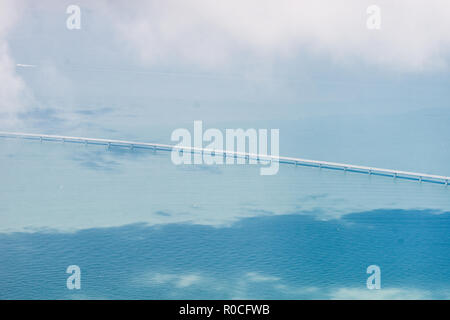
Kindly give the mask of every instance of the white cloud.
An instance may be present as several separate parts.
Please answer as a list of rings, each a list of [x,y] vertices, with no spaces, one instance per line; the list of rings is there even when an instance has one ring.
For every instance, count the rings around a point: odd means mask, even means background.
[[[254,282],[271,282],[280,280],[280,278],[272,276],[265,275],[257,272],[250,272],[245,275],[247,276],[249,281]]]
[[[15,73],[15,66],[14,62],[10,56],[8,46],[5,40],[0,39],[0,84],[1,82],[0,91],[0,112],[10,112],[15,110],[21,107],[20,94],[24,89],[24,84],[20,77]]]
[[[202,281],[202,278],[199,276],[195,274],[190,274],[186,275],[182,275],[177,279],[176,286],[180,288],[188,287],[192,285],[196,284]]]
[[[106,26],[105,31],[116,33],[120,44],[134,51],[147,64],[174,63],[185,63],[215,68],[222,68],[240,61],[246,62],[261,58],[264,64],[269,64],[273,60],[302,56],[306,53],[330,59],[346,65],[358,61],[404,70],[417,71],[442,67],[448,64],[450,55],[450,3],[446,0],[406,0],[400,1],[380,0],[374,1],[348,0],[343,3],[331,0],[249,0],[245,1],[233,0],[222,1],[200,0],[181,1],[175,0],[160,1],[150,0],[137,0],[131,5],[126,1],[95,1],[79,0],[82,16],[82,28],[94,33]],[[56,14],[66,17],[65,8],[58,0],[43,0],[38,7],[31,1],[21,1],[3,0],[0,5],[0,39],[16,23],[20,12],[25,8],[32,12],[42,11],[46,17]],[[381,8],[381,30],[368,30],[366,24],[368,17],[367,8],[374,4]],[[98,41],[106,47],[109,38],[106,34]],[[54,35],[58,35],[62,30],[54,30]]]
[[[432,299],[433,295],[429,292],[424,290],[416,289],[396,288],[392,288],[376,290],[372,290],[356,288],[340,288],[330,293],[330,299],[347,300],[411,300]]]
[[[199,0],[182,1],[168,0],[163,2],[157,1],[135,1],[131,7],[127,1],[103,2],[79,1],[83,16],[93,19],[83,24],[83,28],[90,31],[99,29],[99,25],[107,26],[106,30],[111,31],[123,46],[139,56],[146,65],[172,65],[177,63],[215,69],[222,69],[241,64],[249,65],[256,64],[256,68],[271,68],[271,61],[302,57],[306,54],[327,59],[346,65],[359,61],[396,70],[419,71],[444,68],[448,65],[450,54],[450,4],[447,0],[419,0],[399,1],[379,0],[375,2],[381,9],[381,31],[368,30],[366,26],[367,15],[366,10],[373,1],[347,0],[345,4],[330,0],[305,1],[301,0],[249,0],[244,2],[236,0],[221,1]],[[16,63],[23,66],[28,61],[14,61],[8,43],[8,35],[17,26],[32,26],[31,22],[20,18],[24,11],[34,13],[40,9],[44,18],[64,19],[66,15],[60,2],[52,0],[43,1],[38,7],[31,1],[2,0],[0,4],[0,95],[0,112],[2,116],[22,110],[26,96],[25,84],[16,72]],[[109,40],[107,35],[98,39],[98,46],[108,48]],[[51,29],[51,37],[57,40],[63,29]]]
[[[397,70],[418,71],[447,68],[450,54],[450,3],[445,0],[375,1],[381,9],[381,30],[375,31],[366,28],[367,15],[366,9],[373,1],[348,0],[344,4],[330,0],[305,1],[301,0],[249,0],[244,2],[236,0],[220,1],[201,0],[179,1],[135,1],[131,7],[127,1],[111,1],[96,2],[80,0],[79,4],[84,18],[83,29],[98,35],[98,47],[107,48],[111,45],[109,35],[102,34],[102,26],[118,40],[118,45],[123,46],[138,56],[148,65],[172,65],[180,64],[211,69],[224,69],[241,66],[271,69],[273,61],[299,58],[309,55],[331,60],[339,64],[350,65],[357,61]],[[7,38],[16,26],[29,26],[22,29],[35,31],[33,23],[40,23],[44,26],[46,20],[59,19],[63,20],[66,16],[64,5],[54,0],[43,1],[37,6],[31,1],[2,0],[0,4],[0,84],[0,111],[3,121],[6,113],[10,115],[22,110],[28,101],[25,84],[16,72],[16,62],[22,69],[28,61],[13,61]],[[61,29],[54,28],[56,21],[49,31],[49,37],[60,43],[66,43],[59,37],[66,25],[61,23]],[[32,22],[19,18],[25,12],[43,17],[45,21],[37,18]],[[46,47],[42,46],[42,52],[47,56]],[[84,34],[82,39],[91,39]]]
[[[218,278],[211,275],[200,275],[193,273],[180,274],[170,273],[155,273],[152,272],[133,278],[132,283],[151,287],[156,286],[167,286],[170,290],[170,296],[174,295],[182,299],[186,288],[196,285],[203,291],[214,295],[219,294],[221,298],[230,299],[256,299],[269,298],[261,292],[270,292],[270,298],[307,299],[364,300],[413,300],[436,299],[445,299],[448,295],[450,291],[446,289],[435,290],[431,291],[412,287],[402,287],[382,288],[378,290],[370,290],[364,287],[349,287],[333,288],[309,286],[299,286],[293,285],[281,278],[258,272],[249,272],[236,278]]]
[[[309,1],[291,0],[272,1],[250,0],[244,2],[236,0],[220,1],[200,0],[182,1],[169,0],[164,2],[147,1],[135,2],[130,6],[124,2],[106,3],[104,9],[108,12],[120,37],[148,63],[155,63],[169,60],[186,61],[209,67],[223,66],[243,57],[260,57],[274,59],[297,56],[306,52],[316,55],[328,57],[340,63],[346,63],[357,60],[398,69],[417,71],[441,67],[447,64],[450,51],[450,3],[445,0],[437,0],[423,1],[419,0],[397,1],[378,0],[376,4],[381,8],[381,30],[375,31],[368,30],[366,26],[367,15],[366,8],[373,3],[359,0],[349,0],[344,3],[328,0]]]
[[[196,274],[179,274],[181,275],[166,273],[151,273],[143,276],[143,282],[139,281],[139,278],[136,278],[135,281],[145,285],[151,285],[149,286],[159,285],[163,285],[168,284],[173,286],[177,288],[185,288],[203,282],[204,280],[202,277]]]
[[[13,26],[18,22],[20,11],[21,2],[5,0],[0,2],[0,85],[0,114],[2,114],[2,124],[13,119],[11,114],[23,107],[21,96],[25,89],[25,85],[21,78],[16,73],[15,69],[16,65],[10,53],[7,38],[8,34]]]

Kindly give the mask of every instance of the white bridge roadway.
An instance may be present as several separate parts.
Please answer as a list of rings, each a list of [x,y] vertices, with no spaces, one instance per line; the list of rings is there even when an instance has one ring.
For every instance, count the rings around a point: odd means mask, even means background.
[[[221,155],[224,157],[242,158],[256,160],[262,162],[267,162],[276,161],[280,163],[341,170],[346,171],[385,176],[397,178],[436,183],[441,184],[448,185],[450,177],[437,175],[396,170],[332,162],[312,160],[289,157],[248,153],[226,150],[215,150],[203,148],[189,147],[152,143],[148,143],[118,140],[77,137],[54,135],[21,133],[13,132],[0,132],[0,137],[30,139],[42,141],[53,141],[77,143],[103,145],[110,147],[142,148],[144,149],[169,151],[176,150],[181,152],[200,153],[209,153],[215,155]]]

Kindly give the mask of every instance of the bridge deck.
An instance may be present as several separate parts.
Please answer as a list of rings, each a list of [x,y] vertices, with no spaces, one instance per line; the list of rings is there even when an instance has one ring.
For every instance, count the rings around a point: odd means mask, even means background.
[[[387,176],[395,178],[437,183],[448,185],[450,177],[437,175],[396,170],[356,165],[332,162],[289,157],[256,154],[225,150],[215,150],[203,148],[187,147],[154,143],[148,143],[120,140],[90,138],[40,134],[34,134],[11,132],[0,132],[0,137],[13,138],[31,139],[43,141],[54,141],[102,145],[110,147],[145,148],[145,149],[169,151],[176,150],[184,152],[197,153],[212,153],[226,157],[242,158],[256,160],[262,162],[268,162],[275,161],[282,163],[332,169],[369,174]]]

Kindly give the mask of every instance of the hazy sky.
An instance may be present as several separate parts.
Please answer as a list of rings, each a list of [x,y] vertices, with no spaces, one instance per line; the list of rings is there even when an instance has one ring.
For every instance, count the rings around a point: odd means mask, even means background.
[[[305,1],[207,0],[173,1],[109,1],[49,1],[0,0],[0,112],[3,122],[14,127],[17,114],[40,108],[74,109],[87,104],[109,104],[113,101],[122,101],[132,107],[146,108],[162,119],[161,109],[170,109],[180,118],[191,116],[223,119],[262,117],[264,113],[269,120],[280,114],[282,119],[313,115],[392,113],[428,108],[447,108],[449,77],[450,43],[450,3],[445,0],[372,1],[350,0],[340,2],[328,0]],[[77,4],[81,10],[81,30],[69,30],[66,26],[67,6]],[[367,29],[367,8],[375,3],[380,9],[380,30]]]

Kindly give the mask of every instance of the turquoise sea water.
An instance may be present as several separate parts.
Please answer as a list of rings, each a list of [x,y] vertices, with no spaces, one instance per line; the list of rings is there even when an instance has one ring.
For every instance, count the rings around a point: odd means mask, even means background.
[[[450,295],[450,199],[447,186],[330,170],[283,165],[276,176],[260,176],[258,166],[174,166],[169,153],[87,146],[76,144],[2,139],[0,159],[2,163],[0,249],[0,299],[103,299],[195,299],[246,298],[279,299],[435,298],[448,299]],[[67,290],[65,270],[70,264],[81,267],[81,290]],[[375,264],[381,267],[382,290],[368,290],[366,268]]]
[[[161,299],[203,298],[340,299],[379,298],[450,299],[450,188],[441,185],[331,170],[283,165],[276,176],[260,176],[258,166],[174,166],[169,153],[88,146],[76,144],[5,139],[0,138],[0,299],[59,299],[138,298]],[[59,75],[42,68],[27,68],[20,74],[34,91],[36,105],[19,114],[18,122],[3,130],[168,143],[173,130],[183,127],[192,130],[193,120],[203,120],[205,128],[280,129],[280,155],[445,175],[450,175],[450,143],[447,78],[418,80],[413,77],[383,81],[370,78],[368,83],[330,72],[326,78],[338,77],[330,82],[293,80],[249,81],[236,78],[142,74],[73,68]],[[81,290],[68,290],[66,267],[77,264],[81,270]],[[381,290],[367,290],[368,265],[378,265],[381,269]]]

